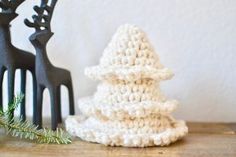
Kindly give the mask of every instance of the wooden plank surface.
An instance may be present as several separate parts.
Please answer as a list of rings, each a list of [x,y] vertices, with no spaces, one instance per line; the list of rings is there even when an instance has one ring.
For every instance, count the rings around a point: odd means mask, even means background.
[[[187,123],[190,129],[190,133],[184,139],[173,144],[167,147],[160,147],[138,148],[109,147],[104,146],[99,144],[90,143],[81,141],[78,139],[74,140],[73,144],[67,145],[57,145],[37,144],[27,141],[1,135],[0,138],[0,157],[32,157],[36,156],[45,157],[50,157],[54,156],[61,157],[74,157],[72,156],[81,157],[109,157],[116,156],[133,157],[131,156],[140,157],[155,157],[159,156],[164,157],[227,157],[236,157],[236,124],[212,123]]]

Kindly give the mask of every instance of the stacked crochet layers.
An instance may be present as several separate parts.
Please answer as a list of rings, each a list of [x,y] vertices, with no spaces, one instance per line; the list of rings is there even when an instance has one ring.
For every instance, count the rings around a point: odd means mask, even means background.
[[[113,37],[107,48],[105,49],[99,65],[85,70],[85,74],[92,79],[97,79],[103,81],[98,86],[95,94],[91,97],[83,98],[79,100],[79,108],[84,116],[69,117],[66,121],[66,127],[68,132],[87,141],[100,143],[105,145],[133,147],[162,146],[167,145],[181,138],[187,134],[188,129],[184,121],[177,121],[169,115],[176,107],[178,103],[176,100],[167,100],[165,96],[160,92],[159,85],[159,81],[170,79],[173,75],[171,71],[160,64],[159,59],[148,41],[146,36],[142,30],[135,26],[129,25],[124,25],[119,28]]]

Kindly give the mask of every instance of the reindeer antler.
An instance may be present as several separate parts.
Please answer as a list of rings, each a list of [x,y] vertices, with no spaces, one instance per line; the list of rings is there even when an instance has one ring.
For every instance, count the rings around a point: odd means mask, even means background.
[[[35,28],[37,32],[38,31],[42,30],[42,28],[47,30],[51,31],[51,25],[50,25],[53,13],[57,0],[51,0],[51,4],[48,4],[48,0],[41,0],[41,5],[39,6],[34,6],[34,11],[38,14],[32,16],[33,22],[31,22],[27,19],[26,18],[24,22],[29,27]]]
[[[25,1],[26,0],[9,0],[11,1],[7,0],[0,0],[0,7],[3,11],[1,12],[6,12],[15,13],[16,10],[19,5]]]

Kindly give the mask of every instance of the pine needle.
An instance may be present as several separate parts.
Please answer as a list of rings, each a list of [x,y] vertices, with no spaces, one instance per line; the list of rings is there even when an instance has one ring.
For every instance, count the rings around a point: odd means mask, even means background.
[[[61,129],[58,129],[55,131],[50,130],[45,128],[38,130],[36,126],[32,124],[28,121],[24,121],[20,119],[13,118],[9,120],[9,114],[13,112],[18,106],[21,102],[24,96],[20,95],[15,98],[14,99],[8,109],[5,111],[0,110],[0,127],[4,128],[6,131],[6,133],[12,136],[31,140],[34,140],[40,143],[47,143],[64,144],[68,144],[72,142],[71,139],[70,135],[65,132]]]

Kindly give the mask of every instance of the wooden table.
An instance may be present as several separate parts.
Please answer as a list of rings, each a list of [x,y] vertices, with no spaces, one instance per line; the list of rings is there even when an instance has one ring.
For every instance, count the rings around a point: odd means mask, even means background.
[[[99,144],[90,143],[81,141],[77,138],[72,144],[68,145],[57,145],[37,144],[27,141],[1,135],[0,138],[0,157],[32,157],[36,156],[45,157],[54,157],[52,156],[61,157],[74,157],[72,156],[81,157],[90,157],[97,156],[95,157],[119,156],[123,156],[128,157],[132,156],[139,157],[155,157],[159,156],[164,157],[227,157],[236,157],[236,124],[210,123],[188,123],[190,133],[187,137],[182,140],[175,143],[167,147],[160,147],[138,148],[109,147],[104,146]]]

